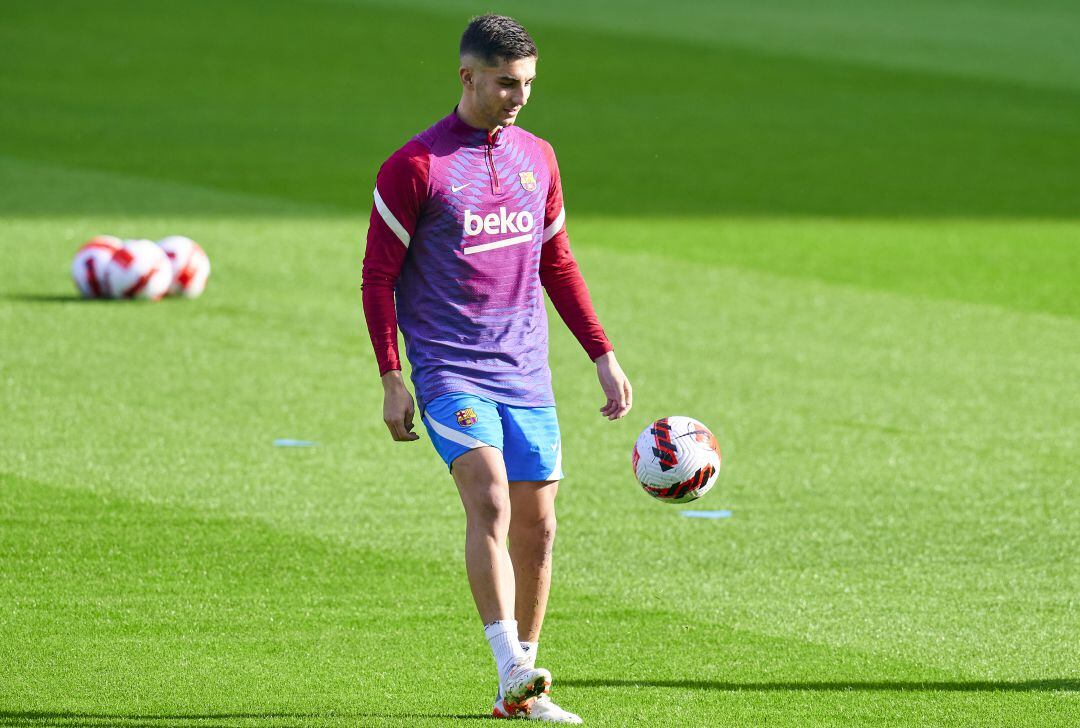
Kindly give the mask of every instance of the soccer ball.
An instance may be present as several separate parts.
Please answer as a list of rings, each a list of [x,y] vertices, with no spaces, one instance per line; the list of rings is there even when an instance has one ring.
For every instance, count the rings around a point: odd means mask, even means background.
[[[210,271],[210,262],[207,255],[199,244],[184,236],[169,236],[159,241],[159,245],[171,262],[173,277],[168,293],[189,298],[196,298],[204,291]]]
[[[122,241],[118,238],[108,235],[101,235],[93,238],[80,247],[76,253],[72,264],[71,271],[74,282],[81,295],[85,298],[99,298],[108,297],[108,291],[105,286],[104,276],[106,267],[116,251],[122,247]]]
[[[130,240],[115,252],[105,271],[106,288],[112,298],[121,298],[159,300],[167,293],[172,279],[172,267],[164,251],[156,244],[149,240]]]
[[[682,416],[672,416],[657,420],[644,429],[635,444],[632,454],[632,464],[636,478],[646,493],[664,502],[681,503],[695,500],[706,494],[715,484],[721,464],[721,454],[716,438],[706,426],[693,418]]]

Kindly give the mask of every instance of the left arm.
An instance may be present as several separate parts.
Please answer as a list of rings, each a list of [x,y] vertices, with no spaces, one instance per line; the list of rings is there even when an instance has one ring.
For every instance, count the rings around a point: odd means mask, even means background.
[[[539,274],[541,282],[560,316],[596,365],[598,378],[607,400],[599,411],[610,420],[619,419],[630,411],[632,404],[632,388],[616,359],[613,347],[600,324],[580,270],[570,250],[568,236],[565,229],[565,213],[563,207],[561,184],[554,154],[547,142],[542,142],[548,161],[551,180],[548,193]]]

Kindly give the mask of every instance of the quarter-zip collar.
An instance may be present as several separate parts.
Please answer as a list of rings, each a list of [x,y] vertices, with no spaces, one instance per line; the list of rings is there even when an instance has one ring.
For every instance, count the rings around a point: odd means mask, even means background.
[[[493,132],[483,129],[474,128],[463,121],[458,113],[456,106],[448,119],[450,132],[465,145],[482,149],[484,154],[484,164],[488,175],[491,192],[496,195],[502,194],[502,188],[495,160],[495,149],[501,147],[504,128],[500,127]]]
[[[504,129],[500,127],[492,134],[487,130],[472,127],[462,120],[458,113],[456,105],[449,117],[449,130],[462,141],[475,146],[489,146],[497,147],[501,146]]]

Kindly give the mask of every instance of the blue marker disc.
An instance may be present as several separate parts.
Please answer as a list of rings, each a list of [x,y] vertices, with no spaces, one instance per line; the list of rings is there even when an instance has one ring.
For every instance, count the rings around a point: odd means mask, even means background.
[[[312,447],[317,446],[318,443],[312,441],[292,439],[275,439],[273,444],[277,447]]]
[[[729,510],[713,510],[709,511],[699,510],[684,510],[680,512],[682,516],[692,518],[717,519],[730,518],[733,513]]]

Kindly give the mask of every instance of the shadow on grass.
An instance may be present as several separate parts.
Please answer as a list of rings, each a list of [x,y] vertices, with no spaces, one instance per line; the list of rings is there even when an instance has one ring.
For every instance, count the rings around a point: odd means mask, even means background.
[[[98,728],[102,726],[120,726],[128,728],[154,728],[191,722],[202,728],[228,728],[232,721],[261,721],[287,727],[308,725],[310,721],[325,721],[367,719],[418,719],[470,720],[491,718],[489,714],[328,712],[322,713],[275,712],[251,713],[131,714],[53,711],[0,711],[0,724],[28,728]],[[808,691],[978,692],[1080,692],[1080,679],[1050,679],[1015,681],[818,681],[796,682],[739,682],[684,680],[573,679],[560,681],[560,686],[593,688],[598,687],[647,687],[738,692]]]
[[[110,299],[92,299],[84,298],[76,294],[49,294],[27,293],[17,293],[13,294],[6,294],[0,297],[3,300],[28,303],[82,303],[97,304],[108,302]]]
[[[687,680],[572,679],[559,681],[559,686],[580,687],[643,687],[676,688],[698,690],[765,692],[774,691],[872,691],[919,692],[1052,692],[1057,691],[1080,692],[1080,679],[1053,679],[1006,681],[836,681],[776,682],[738,682]]]
[[[201,728],[229,728],[231,721],[265,721],[276,726],[287,727],[309,725],[311,721],[324,721],[368,719],[435,719],[466,720],[491,718],[488,713],[466,714],[426,713],[363,713],[341,712],[313,713],[279,712],[250,713],[133,714],[51,711],[0,711],[0,725],[30,728],[53,726],[71,728],[98,728],[104,726],[121,726],[125,728],[161,728],[179,723],[191,722]]]
[[[109,305],[118,306],[147,303],[143,300],[123,298],[85,298],[77,294],[16,293],[0,295],[0,301],[9,301],[23,303],[64,304]],[[175,296],[167,296],[153,303],[169,305],[181,299]]]

